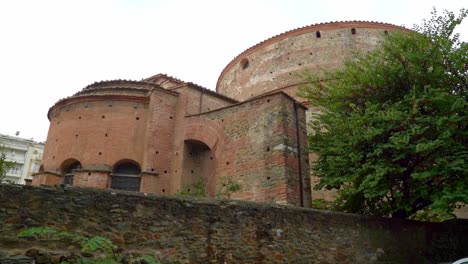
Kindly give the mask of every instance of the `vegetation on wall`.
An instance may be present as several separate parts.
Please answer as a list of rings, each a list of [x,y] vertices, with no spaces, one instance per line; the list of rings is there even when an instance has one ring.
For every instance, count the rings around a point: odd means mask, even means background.
[[[468,11],[462,9],[458,16],[445,10],[441,16],[434,10],[430,19],[415,27],[413,32],[390,32],[377,50],[363,54],[358,54],[345,63],[344,69],[334,72],[325,72],[320,76],[310,74],[306,76],[309,85],[301,87],[301,94],[309,100],[311,104],[320,108],[320,113],[314,115],[311,124],[314,132],[309,137],[311,151],[320,156],[313,166],[313,172],[321,179],[316,189],[337,189],[339,196],[334,205],[334,209],[361,214],[433,220],[453,219],[453,211],[459,204],[468,204],[468,147],[468,112],[468,44],[459,40],[458,34],[454,34],[454,30],[467,15]]]
[[[206,188],[205,184],[204,179],[200,177],[194,183],[186,185],[183,185],[181,189],[177,194],[178,195],[186,196],[201,197],[206,197],[206,193],[205,188]]]
[[[241,185],[232,179],[228,177],[221,177],[218,182],[216,186],[216,198],[221,199],[230,199],[232,194],[241,190]],[[192,184],[184,185],[181,189],[177,194],[177,195],[197,197],[207,197],[206,190],[206,185],[204,179],[200,177]]]
[[[241,190],[241,185],[233,180],[232,178],[226,177],[222,177],[217,185],[216,192],[216,196],[217,198],[230,199],[232,194]]]
[[[4,149],[1,145],[0,147],[0,183],[5,182],[6,173],[12,168],[14,167],[15,163],[16,162],[7,161],[6,158],[6,154],[4,153]]]
[[[65,264],[77,263],[80,264],[112,264],[125,263],[134,264],[138,263],[155,264],[175,264],[180,262],[157,261],[153,256],[146,255],[140,256],[134,256],[130,254],[125,254],[107,238],[99,236],[87,237],[71,232],[57,230],[53,228],[45,227],[34,227],[21,231],[17,237],[32,239],[51,241],[52,240],[57,240],[67,244],[78,244],[81,248],[82,253],[81,256],[72,254],[68,257],[63,257],[60,263]]]

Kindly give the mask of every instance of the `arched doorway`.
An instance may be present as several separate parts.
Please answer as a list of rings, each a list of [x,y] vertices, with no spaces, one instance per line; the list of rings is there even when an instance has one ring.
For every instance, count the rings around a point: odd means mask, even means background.
[[[80,170],[82,168],[81,164],[78,160],[72,159],[68,159],[62,163],[61,169],[63,177],[64,177],[64,184],[68,186],[73,186],[75,172],[76,170]]]
[[[182,173],[182,184],[181,188],[185,188],[181,191],[185,193],[191,193],[195,195],[199,195],[203,192],[205,196],[214,197],[216,193],[215,166],[215,162],[213,154],[210,148],[203,142],[195,140],[186,140],[184,143],[184,157]]]
[[[111,186],[112,189],[131,191],[140,191],[141,179],[141,171],[140,166],[136,162],[129,160],[125,160],[119,162],[115,165],[112,173]]]

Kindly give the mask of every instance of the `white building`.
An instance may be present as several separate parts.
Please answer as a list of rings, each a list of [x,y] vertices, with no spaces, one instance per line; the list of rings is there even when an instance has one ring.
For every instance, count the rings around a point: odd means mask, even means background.
[[[39,172],[42,161],[42,157],[44,150],[44,143],[40,143],[36,142],[31,139],[28,139],[0,134],[0,140],[1,152],[5,153],[7,161],[15,162],[15,166],[7,172],[5,180],[18,184],[25,184],[27,180],[31,180],[33,173]]]

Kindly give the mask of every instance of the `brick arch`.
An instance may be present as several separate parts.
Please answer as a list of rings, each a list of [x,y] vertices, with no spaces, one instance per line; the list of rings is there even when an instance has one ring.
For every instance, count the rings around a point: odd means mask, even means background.
[[[112,189],[116,189],[130,191],[141,191],[141,167],[139,163],[133,160],[129,159],[122,159],[115,163],[112,169],[111,186]]]
[[[75,176],[75,170],[79,170],[83,167],[82,166],[81,162],[76,159],[72,158],[68,158],[61,163],[60,168],[60,173],[63,177],[63,183],[66,185],[73,185]]]
[[[185,130],[184,140],[194,140],[199,141],[205,144],[213,151],[215,155],[220,153],[219,147],[220,143],[222,145],[228,141],[227,137],[222,126],[220,126],[217,122],[197,116],[198,117],[191,117],[187,123]]]
[[[79,163],[81,168],[82,165],[80,161],[74,158],[70,158],[66,159],[60,164],[59,169],[60,170],[59,172],[60,174],[64,174],[70,166],[75,165],[73,164]]]
[[[217,168],[222,159],[223,147],[226,146],[228,139],[222,126],[221,126],[215,121],[196,116],[197,117],[191,117],[187,123],[185,130],[184,140],[185,148],[190,147],[203,145],[210,150],[203,151],[202,157],[198,157],[198,159],[202,159],[203,161],[198,160],[199,164],[204,164],[194,170],[203,172],[203,178],[205,182],[205,190],[208,196],[213,197],[216,195],[217,174]],[[183,183],[194,171],[189,168],[191,162],[190,158],[196,158],[187,156],[187,153],[184,153],[183,168]],[[187,169],[191,171],[191,173],[186,173]]]
[[[131,159],[120,159],[119,161],[115,162],[112,168],[112,171],[115,171],[116,168],[121,165],[125,163],[129,163],[134,165],[137,166],[141,173],[141,167],[139,163],[138,162]]]

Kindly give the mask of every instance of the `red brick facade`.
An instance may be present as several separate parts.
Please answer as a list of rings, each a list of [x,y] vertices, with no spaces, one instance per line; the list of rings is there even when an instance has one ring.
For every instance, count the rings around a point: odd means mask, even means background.
[[[303,153],[307,153],[307,144],[305,130],[305,108],[283,93],[274,93],[243,102],[239,102],[192,84],[183,82],[164,75],[158,75],[141,82],[127,81],[111,81],[92,84],[74,95],[58,102],[49,110],[50,127],[44,157],[44,170],[34,177],[33,184],[70,184],[77,186],[103,188],[119,188],[116,179],[132,179],[139,187],[135,190],[151,193],[176,193],[187,187],[186,192],[194,191],[192,185],[198,180],[204,181],[207,195],[214,197],[223,177],[230,177],[241,186],[241,190],[234,194],[232,198],[310,205],[310,182],[308,176],[308,155],[297,156],[297,137]],[[133,174],[126,171],[116,171],[120,164],[135,164],[139,171]],[[155,84],[162,79],[179,82],[175,87],[165,88]],[[302,186],[306,191],[300,191],[298,173],[301,166]],[[67,181],[67,175],[73,178]],[[297,126],[300,131],[296,133]]]
[[[61,100],[51,107],[48,114],[50,125],[43,161],[43,170],[33,177],[33,185],[62,183],[88,187],[125,189],[151,193],[172,194],[182,191],[193,192],[195,183],[201,180],[209,197],[215,196],[224,179],[228,178],[241,186],[240,191],[233,193],[231,198],[310,206],[311,189],[307,141],[306,108],[297,102],[296,89],[301,80],[297,75],[306,69],[333,68],[340,67],[342,60],[355,50],[367,50],[373,48],[387,31],[402,29],[388,24],[360,22],[344,22],[309,26],[276,36],[247,50],[237,57],[224,69],[219,78],[216,92],[164,75],[159,74],[139,82],[122,80],[94,83],[71,97]]]

